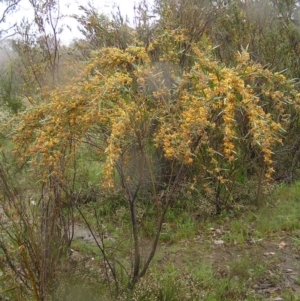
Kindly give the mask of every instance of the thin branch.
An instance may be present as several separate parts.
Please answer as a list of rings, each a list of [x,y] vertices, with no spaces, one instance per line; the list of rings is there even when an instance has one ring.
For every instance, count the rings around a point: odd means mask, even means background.
[[[102,246],[100,245],[96,236],[90,225],[90,224],[81,210],[79,206],[77,206],[78,211],[80,215],[83,219],[91,234],[97,246],[101,252],[103,257],[105,261],[108,265],[111,272],[113,276],[116,287],[118,288],[118,283],[116,274],[115,270],[107,257],[104,247],[103,241],[100,242],[102,242]]]
[[[6,22],[5,21],[6,16],[9,12],[10,14],[10,11],[14,10],[17,5],[18,5],[21,0],[15,0],[15,1],[8,5],[2,14],[2,17],[0,19],[0,23]]]

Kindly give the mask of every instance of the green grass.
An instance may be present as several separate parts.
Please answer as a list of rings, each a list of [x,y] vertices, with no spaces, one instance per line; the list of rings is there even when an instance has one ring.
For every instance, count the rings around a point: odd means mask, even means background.
[[[187,217],[185,213],[178,214],[178,211],[171,211],[167,214],[165,226],[162,235],[162,242],[173,243],[164,249],[165,256],[158,254],[159,260],[154,262],[154,269],[139,283],[135,293],[135,300],[205,300],[209,301],[218,300],[266,300],[266,296],[260,292],[256,292],[253,288],[255,284],[266,281],[278,287],[283,280],[281,272],[277,267],[281,259],[276,255],[265,258],[263,249],[256,245],[260,240],[264,241],[275,240],[284,234],[291,236],[293,248],[300,250],[300,186],[297,182],[295,186],[281,186],[256,210],[247,210],[233,218],[212,219],[204,222],[198,223]],[[216,267],[211,261],[203,261],[203,252],[207,254],[213,251],[211,241],[215,239],[224,239],[225,247],[232,256],[226,262],[221,259]],[[278,294],[285,300],[298,300],[300,295],[287,288],[283,288]],[[221,229],[218,237],[206,230],[211,228]],[[198,233],[203,233],[199,243],[194,240]]]
[[[259,241],[276,240],[285,233],[290,237],[294,250],[300,250],[300,184],[293,186],[281,186],[257,209],[251,208],[232,214],[228,213],[221,217],[208,219],[204,221],[197,221],[191,217],[191,213],[177,208],[172,208],[168,211],[161,235],[160,246],[147,274],[137,284],[133,292],[121,291],[118,297],[108,297],[108,300],[128,301],[133,300],[141,301],[147,300],[182,301],[193,300],[216,301],[222,300],[227,301],[259,301],[266,300],[266,296],[263,291],[257,291],[252,288],[259,283],[272,283],[275,287],[280,286],[284,279],[278,266],[280,259],[277,254],[270,257],[264,257],[264,249],[260,248]],[[130,234],[129,218],[126,206],[118,199],[114,204],[106,203],[102,204],[105,208],[98,208],[103,222],[117,240]],[[154,232],[156,223],[155,214],[150,208],[149,214],[140,224],[146,242],[148,243]],[[130,243],[127,239],[127,243],[118,245],[119,251],[114,253],[126,266],[129,258],[126,250],[130,249]],[[96,257],[99,250],[87,246],[81,242],[75,241],[74,248],[80,252]],[[285,300],[299,300],[300,296],[288,288],[284,288],[278,293],[274,293],[274,297],[280,296]],[[214,240],[224,240],[224,246],[214,246]],[[86,209],[89,220],[93,218],[87,205]],[[106,288],[106,296],[110,296]],[[138,211],[143,212],[143,206]],[[102,256],[97,255],[100,261]]]
[[[242,205],[240,211],[224,213],[222,217],[215,217],[199,221],[193,218],[193,212],[179,208],[170,208],[165,219],[157,252],[148,272],[137,284],[136,288],[131,293],[126,288],[126,274],[121,272],[120,264],[130,271],[132,254],[132,243],[130,219],[126,202],[115,193],[108,195],[94,202],[82,205],[83,212],[96,234],[98,225],[107,231],[112,239],[105,241],[109,257],[116,266],[119,275],[121,289],[117,297],[112,295],[107,282],[103,274],[103,258],[98,247],[81,239],[75,239],[71,247],[83,257],[82,261],[87,262],[87,267],[76,274],[70,281],[70,287],[74,287],[75,295],[64,291],[65,296],[82,298],[87,287],[89,292],[95,291],[95,296],[105,296],[104,300],[128,301],[133,300],[181,301],[194,300],[215,301],[219,300],[238,301],[267,300],[264,291],[254,290],[255,285],[262,283],[271,283],[276,287],[285,282],[279,265],[282,261],[279,250],[278,245],[282,239],[289,239],[290,251],[296,253],[300,251],[300,183],[293,186],[281,185],[264,202],[258,209],[251,207],[245,209]],[[149,252],[152,237],[156,228],[155,208],[147,208],[142,203],[138,208],[138,215],[140,219],[140,233],[142,238],[140,242],[143,247],[142,263],[144,259],[143,255]],[[281,291],[271,294],[271,298],[279,296],[286,300],[299,300],[300,296],[288,288],[282,287]],[[86,287],[80,292],[81,276]],[[273,251],[273,247],[275,256],[264,256],[266,252]],[[225,244],[217,245],[213,242],[222,240]],[[267,245],[266,249],[259,244],[262,242]],[[77,219],[83,223],[78,214]],[[99,217],[95,219],[95,211]],[[67,278],[63,280],[68,282]]]
[[[159,249],[148,273],[139,283],[132,294],[123,293],[121,300],[205,300],[209,301],[216,300],[266,300],[264,294],[256,292],[253,288],[255,284],[265,281],[278,285],[283,281],[282,275],[277,267],[280,260],[277,255],[269,258],[265,257],[257,242],[261,240],[266,241],[279,237],[283,232],[291,236],[292,245],[295,250],[300,250],[300,198],[300,184],[293,186],[281,186],[257,209],[251,209],[236,213],[234,218],[231,214],[224,214],[223,217],[199,222],[193,219],[189,212],[174,208],[167,213],[161,236],[160,244],[165,247]],[[121,214],[123,206],[106,210],[104,216],[118,212],[124,218],[118,221],[109,219],[119,229],[130,222],[125,213]],[[146,237],[150,238],[153,233],[154,222],[150,217],[141,224]],[[220,258],[216,258],[217,254],[209,257],[210,253],[214,252],[213,240],[224,240],[225,245],[219,254]],[[283,288],[280,294],[289,300],[296,300],[291,291]],[[219,229],[220,232],[209,230],[210,228]],[[227,259],[223,259],[227,251],[229,255]],[[119,237],[122,237],[122,230],[119,230]],[[249,245],[251,249],[248,253]]]
[[[77,238],[72,241],[72,249],[73,249],[81,254],[82,254],[87,257],[90,257],[99,256],[99,248],[93,243],[88,243],[82,239],[81,238]]]
[[[296,183],[295,185],[291,186],[282,186],[278,188],[270,198],[269,202],[258,212],[257,225],[257,231],[264,233],[273,233],[281,231],[287,231],[291,232],[300,229],[300,183]]]

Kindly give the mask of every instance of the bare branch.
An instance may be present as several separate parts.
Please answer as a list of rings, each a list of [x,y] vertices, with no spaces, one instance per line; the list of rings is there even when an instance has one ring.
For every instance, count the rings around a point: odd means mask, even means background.
[[[8,2],[8,5],[3,12],[1,17],[0,18],[0,23],[6,22],[5,21],[6,16],[14,10],[21,0],[15,0],[13,1],[5,1]]]

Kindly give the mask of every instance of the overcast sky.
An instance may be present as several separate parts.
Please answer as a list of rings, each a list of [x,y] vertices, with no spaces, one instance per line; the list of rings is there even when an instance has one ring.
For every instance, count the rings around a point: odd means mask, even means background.
[[[90,2],[101,12],[107,15],[110,15],[112,11],[116,10],[116,8],[118,5],[123,16],[127,16],[131,23],[133,23],[134,9],[135,4],[139,3],[139,0],[91,0]],[[88,4],[89,0],[59,0],[61,9],[61,14],[66,15],[70,15],[79,13],[78,6],[83,5],[84,6]],[[27,0],[21,0],[21,9],[6,19],[6,25],[16,23],[14,22],[19,21],[24,17],[32,18],[33,14],[29,4]],[[63,40],[67,43],[71,41],[73,38],[80,37],[79,31],[75,28],[77,27],[76,21],[70,18],[66,18],[63,22],[72,28],[71,32],[67,29],[62,33],[61,38]],[[0,6],[0,13],[5,8]],[[153,3],[153,0],[148,0],[149,3]],[[4,25],[2,23],[1,27],[2,29]]]

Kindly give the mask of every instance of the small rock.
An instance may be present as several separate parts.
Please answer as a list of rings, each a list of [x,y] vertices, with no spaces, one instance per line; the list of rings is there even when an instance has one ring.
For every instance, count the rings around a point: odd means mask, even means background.
[[[222,234],[222,230],[221,229],[217,229],[214,231],[218,234]]]
[[[282,240],[278,246],[279,250],[280,249],[286,248],[284,247],[288,244],[287,243],[283,241]]]

